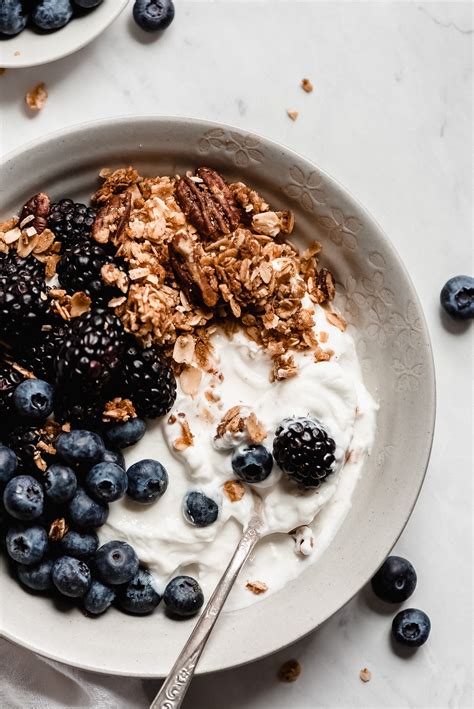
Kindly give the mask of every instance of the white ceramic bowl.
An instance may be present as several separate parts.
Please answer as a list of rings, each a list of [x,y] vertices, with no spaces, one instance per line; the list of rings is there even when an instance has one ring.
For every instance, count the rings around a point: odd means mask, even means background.
[[[50,34],[38,34],[28,28],[15,37],[0,40],[0,68],[21,68],[44,64],[60,59],[77,51],[95,39],[119,16],[127,4],[129,0],[105,0],[102,4],[86,15],[76,18],[63,28]]]
[[[274,206],[294,209],[296,216],[295,242],[302,247],[318,236],[324,247],[324,261],[335,274],[339,285],[338,303],[354,331],[367,386],[380,404],[375,447],[355,491],[352,508],[334,540],[320,560],[279,592],[243,610],[223,614],[199,665],[198,672],[209,672],[248,662],[276,650],[308,633],[344,605],[368,580],[387,555],[406,524],[420,491],[430,452],[435,416],[435,381],[429,337],[416,292],[394,248],[375,221],[337,182],[304,158],[275,143],[227,126],[182,118],[152,117],[110,120],[69,129],[31,144],[6,158],[0,169],[2,192],[2,218],[16,212],[26,199],[41,189],[54,198],[65,196],[87,199],[96,187],[99,168],[134,164],[143,174],[174,174],[204,164],[220,169],[229,180],[242,179],[257,188]],[[150,677],[166,675],[192,628],[194,621],[172,622],[161,611],[144,618],[129,617],[113,610],[95,620],[85,618],[78,610],[59,611],[51,601],[22,591],[4,569],[0,574],[0,613],[2,635],[39,653],[76,666],[102,672]]]

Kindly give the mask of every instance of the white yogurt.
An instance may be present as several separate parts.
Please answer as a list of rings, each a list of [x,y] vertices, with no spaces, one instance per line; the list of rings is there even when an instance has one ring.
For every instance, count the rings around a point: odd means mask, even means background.
[[[125,540],[132,544],[141,559],[154,572],[161,590],[173,576],[183,573],[196,577],[208,598],[229,560],[251,514],[252,498],[250,487],[240,501],[232,503],[223,492],[223,483],[234,478],[231,465],[232,445],[245,441],[245,435],[233,440],[228,435],[216,445],[214,440],[217,424],[224,413],[233,406],[240,405],[253,412],[269,433],[264,443],[271,451],[273,434],[280,422],[288,416],[313,416],[322,421],[336,442],[338,459],[342,462],[347,453],[352,452],[341,471],[331,475],[317,490],[299,491],[282,473],[275,463],[268,479],[254,487],[264,499],[266,535],[247,564],[229,598],[227,609],[245,606],[281,588],[318,558],[331,541],[350,507],[351,495],[374,438],[376,405],[364,386],[353,340],[348,331],[342,332],[328,323],[323,310],[317,307],[315,332],[325,331],[330,335],[323,347],[336,353],[329,362],[315,362],[312,352],[295,354],[300,371],[296,377],[270,384],[271,358],[240,331],[231,340],[218,331],[212,337],[216,369],[222,375],[204,374],[198,394],[193,398],[183,393],[178,384],[178,396],[172,412],[177,421],[169,425],[167,416],[162,421],[150,424],[145,438],[126,453],[127,464],[149,457],[160,460],[169,473],[169,486],[164,496],[153,505],[146,506],[124,499],[112,504],[108,520],[99,533],[101,543],[113,539]],[[183,497],[191,489],[201,490],[219,504],[219,515],[215,524],[197,529],[185,520],[182,513]],[[172,444],[181,436],[181,418],[178,414],[185,414],[195,443],[179,453]],[[246,581],[260,581],[268,585],[268,592],[258,596],[245,588]],[[206,396],[205,391],[213,393],[213,403]]]

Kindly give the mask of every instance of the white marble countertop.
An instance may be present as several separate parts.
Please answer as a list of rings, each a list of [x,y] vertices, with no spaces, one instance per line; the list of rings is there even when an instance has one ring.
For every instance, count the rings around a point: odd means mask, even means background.
[[[267,709],[440,707],[466,709],[472,702],[472,475],[471,422],[472,326],[459,326],[440,317],[438,292],[448,277],[472,270],[472,5],[468,2],[260,2],[176,0],[176,20],[159,40],[144,35],[132,25],[129,8],[107,32],[90,46],[57,64],[8,72],[0,77],[0,153],[63,126],[97,118],[132,113],[184,114],[227,122],[269,136],[308,156],[349,188],[376,217],[401,253],[421,297],[432,335],[438,380],[438,421],[433,451],[426,482],[412,517],[395,550],[414,562],[420,582],[410,603],[430,613],[433,631],[428,644],[408,659],[394,653],[389,642],[390,615],[375,608],[370,593],[363,592],[322,627],[292,647],[251,666],[195,679],[185,707],[200,709]],[[49,100],[41,114],[31,118],[23,106],[24,93],[41,80],[48,84]],[[300,661],[303,671],[297,683],[285,685],[276,681],[276,670],[284,660],[294,657]],[[39,675],[28,687],[30,706],[49,706]],[[134,706],[144,707],[157,682],[138,688]],[[298,85],[305,75],[314,82],[315,92],[306,95]],[[53,706],[83,706],[71,695],[63,696]],[[361,683],[358,671],[366,665],[373,672],[370,684]],[[114,678],[91,678],[104,687],[121,686]],[[296,123],[288,119],[286,108],[300,111]]]

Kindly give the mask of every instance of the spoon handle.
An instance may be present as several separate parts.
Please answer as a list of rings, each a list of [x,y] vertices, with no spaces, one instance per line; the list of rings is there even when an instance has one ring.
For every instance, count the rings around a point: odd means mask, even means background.
[[[182,651],[151,705],[149,709],[177,709],[181,706],[194,674],[197,663],[218,617],[240,570],[246,561],[261,535],[261,520],[257,518],[250,522],[249,526],[243,535],[227,568],[216,587]]]

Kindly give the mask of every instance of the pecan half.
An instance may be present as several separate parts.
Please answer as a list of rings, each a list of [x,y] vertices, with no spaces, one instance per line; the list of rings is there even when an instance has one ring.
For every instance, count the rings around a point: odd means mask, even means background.
[[[316,274],[314,288],[311,294],[316,298],[316,302],[320,303],[333,300],[336,292],[334,279],[330,271],[325,268],[323,268]]]
[[[205,255],[201,245],[189,235],[182,233],[174,234],[172,241],[168,244],[170,262],[176,277],[184,289],[188,291],[197,299],[209,307],[215,307],[218,300],[218,284],[212,268],[201,265],[201,260]]]
[[[176,195],[179,203],[189,221],[195,226],[202,235],[209,237],[217,237],[222,234],[228,234],[236,229],[240,221],[240,212],[232,192],[220,174],[210,168],[202,167],[196,171],[197,180],[186,176],[178,181],[176,189]]]
[[[129,191],[122,195],[113,195],[105,205],[99,209],[92,230],[92,237],[99,243],[103,244],[111,241],[117,245],[121,235],[130,217],[131,209],[131,195]]]
[[[20,218],[20,226],[25,219],[32,216],[34,218],[28,221],[28,226],[33,226],[38,234],[40,234],[45,230],[50,210],[50,198],[44,193],[38,193],[28,200],[23,207]]]

